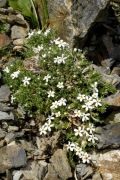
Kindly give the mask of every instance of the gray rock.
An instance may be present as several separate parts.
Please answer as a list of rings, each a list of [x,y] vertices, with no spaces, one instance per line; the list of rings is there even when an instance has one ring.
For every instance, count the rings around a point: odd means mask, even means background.
[[[6,134],[7,133],[0,128],[0,140],[4,138]]]
[[[8,144],[12,142],[13,141],[15,141],[15,133],[10,132],[12,133],[7,133],[7,134],[5,138],[5,142]]]
[[[0,111],[7,112],[12,111],[14,108],[10,106],[9,105],[4,103],[0,103]]]
[[[12,25],[11,32],[11,39],[15,40],[16,39],[22,39],[26,37],[27,35],[27,29],[23,27],[15,25],[13,27]]]
[[[26,155],[24,149],[16,145],[12,145],[8,146],[0,148],[0,173],[2,173],[9,169],[14,168],[22,167],[26,165]]]
[[[9,114],[5,112],[0,111],[0,121],[6,120],[4,121],[13,120],[14,120],[14,116],[12,112]]]
[[[117,124],[107,125],[101,128],[98,128],[97,130],[99,141],[97,144],[97,148],[99,149],[112,148],[116,148],[120,147],[120,123],[115,123]]]
[[[9,101],[9,99],[11,92],[8,86],[6,85],[4,85],[0,87],[0,102],[5,102]]]
[[[3,8],[6,4],[7,0],[0,0],[0,8]]]
[[[120,91],[117,91],[117,93],[109,96],[108,97],[104,99],[104,102],[110,106],[116,107],[120,107]]]
[[[68,179],[72,177],[72,174],[70,166],[67,158],[66,151],[61,149],[58,149],[53,155],[50,160],[51,163],[48,166],[48,172],[44,179],[45,180],[63,180]]]
[[[24,168],[21,172],[23,173],[24,177],[24,179],[30,179],[39,180],[43,180],[47,172],[47,163],[44,161],[40,161],[38,162],[35,161],[28,163],[26,168]]]
[[[14,132],[19,130],[19,127],[15,126],[9,126],[8,128],[8,132],[12,132],[10,131]]]
[[[84,180],[88,178],[93,175],[94,172],[91,166],[86,164],[81,163],[77,165],[75,169],[75,173],[78,180],[80,180],[78,179]]]
[[[13,180],[20,180],[22,176],[22,172],[20,171],[14,171],[13,174]]]
[[[72,44],[74,44],[74,41],[79,39],[79,40],[85,37],[90,29],[94,22],[99,21],[100,18],[102,20],[101,12],[103,11],[109,2],[111,0],[85,0],[83,1],[79,0],[75,1],[63,0],[49,0],[48,2],[47,0],[49,14],[50,22],[54,22],[50,24],[50,25],[56,28],[59,32],[61,36]]]
[[[102,178],[99,172],[97,172],[92,176],[92,180],[102,180]]]

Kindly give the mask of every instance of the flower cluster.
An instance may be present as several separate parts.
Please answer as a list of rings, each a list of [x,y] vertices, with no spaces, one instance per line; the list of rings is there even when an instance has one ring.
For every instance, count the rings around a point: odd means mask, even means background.
[[[77,156],[81,159],[83,163],[90,163],[90,157],[86,151],[87,148],[95,145],[98,139],[95,135],[95,128],[94,124],[100,121],[100,115],[98,115],[106,109],[102,102],[102,97],[104,97],[104,92],[105,90],[105,95],[109,92],[110,88],[107,88],[107,85],[101,81],[100,76],[91,68],[90,64],[85,57],[84,53],[80,50],[75,48],[71,49],[68,44],[61,39],[56,35],[54,31],[47,29],[45,32],[41,31],[35,31],[35,30],[28,34],[27,43],[25,44],[27,50],[22,54],[21,59],[24,55],[25,60],[16,60],[12,65],[5,67],[4,72],[5,76],[5,80],[11,88],[12,92],[11,99],[11,103],[18,103],[22,108],[22,109],[35,118],[42,115],[44,120],[40,122],[39,132],[41,136],[46,135],[55,130],[65,131],[65,142],[68,141],[67,150],[74,151]],[[35,60],[37,59],[37,64],[33,64],[38,71],[37,72],[31,71],[25,66],[26,60],[28,57]]]

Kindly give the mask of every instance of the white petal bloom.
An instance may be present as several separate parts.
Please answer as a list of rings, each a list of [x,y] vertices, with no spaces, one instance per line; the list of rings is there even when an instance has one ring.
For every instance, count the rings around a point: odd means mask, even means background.
[[[64,88],[63,82],[58,82],[57,87],[60,89]]]
[[[28,33],[28,39],[32,37],[35,33],[35,31],[32,31]]]
[[[97,141],[99,139],[92,134],[90,136],[89,134],[88,141],[93,143],[94,145],[95,141]]]
[[[67,100],[63,98],[61,98],[58,102],[58,106],[66,106],[66,104]]]
[[[54,101],[56,102],[52,102],[52,104],[50,108],[53,110],[57,108],[58,108],[58,101]]]
[[[90,163],[91,157],[89,156],[87,152],[85,152],[82,156],[82,162],[85,163]]]
[[[42,31],[40,30],[39,29],[36,33],[36,34],[40,35]]]
[[[43,126],[39,128],[40,134],[41,135],[46,135],[47,133],[47,132],[44,125]]]
[[[80,110],[76,109],[74,111],[74,117],[81,117],[82,114]]]
[[[45,58],[48,56],[45,54],[43,54],[42,57]]]
[[[75,135],[75,136],[79,136],[82,137],[84,132],[84,130],[80,127],[77,128],[79,129],[74,129]]]
[[[49,27],[44,33],[45,37],[46,36],[50,33],[51,29]]]
[[[53,41],[56,45],[58,45],[59,48],[62,48],[69,47],[69,44],[63,41],[62,39],[58,38]]]
[[[54,118],[51,114],[51,116],[49,115],[47,119],[45,119],[49,121],[54,120]]]
[[[62,56],[59,57],[58,55],[55,59],[54,57],[54,63],[59,64],[65,64],[65,60],[68,58],[64,56],[64,54],[62,54]]]
[[[18,71],[16,71],[11,74],[11,78],[13,79],[18,78],[18,77],[20,73],[19,69]]]
[[[60,111],[59,111],[56,113],[55,114],[56,117],[60,117],[61,115]]]
[[[100,99],[95,99],[94,104],[95,107],[102,106],[101,101]]]
[[[91,135],[95,130],[94,125],[90,123],[87,129],[87,130]]]
[[[86,102],[83,106],[82,104],[82,108],[86,109],[84,110],[86,111],[90,110],[94,108],[93,103],[94,102],[88,102],[90,101]]]
[[[75,149],[76,156],[77,155],[79,158],[83,158],[82,157],[84,153],[82,149],[82,147],[81,149],[78,145]]]
[[[30,79],[30,77],[26,77],[26,75],[22,81],[24,86],[26,86],[30,84],[31,77]]]
[[[14,103],[14,100],[17,98],[12,95],[11,96],[11,103]]]
[[[86,96],[84,94],[80,94],[79,92],[77,99],[78,100],[81,102],[84,100],[85,100]]]
[[[5,69],[3,71],[7,73],[11,72],[10,71],[8,67],[5,67]]]
[[[97,99],[98,97],[98,92],[94,92],[92,95],[92,99],[93,98]]]
[[[48,96],[48,98],[53,97],[55,96],[55,92],[50,90],[50,91],[47,92]]]
[[[43,45],[39,46],[38,44],[38,46],[33,48],[34,53],[37,54],[42,50],[43,50]]]
[[[45,130],[49,132],[51,132],[51,128],[54,127],[54,124],[51,124],[51,121],[49,121],[45,123],[44,126]]]
[[[81,117],[82,115],[82,122],[88,121],[90,116],[90,113],[82,113]]]
[[[69,141],[67,145],[67,150],[74,151],[76,147],[76,144]]]
[[[51,77],[49,74],[42,79],[45,80],[47,83]]]

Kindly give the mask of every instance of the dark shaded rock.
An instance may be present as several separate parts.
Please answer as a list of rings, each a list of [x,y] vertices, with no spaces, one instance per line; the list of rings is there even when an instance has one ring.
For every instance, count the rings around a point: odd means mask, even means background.
[[[9,98],[11,93],[9,87],[6,85],[4,85],[0,87],[0,102],[5,102],[9,101]]]
[[[109,0],[86,0],[82,1],[80,0],[76,1],[62,0],[55,1],[57,0],[49,0],[48,2],[47,0],[49,14],[50,22],[50,26],[51,26],[57,29],[59,33],[64,39],[68,41],[72,44],[74,44],[74,41],[80,39],[84,38],[87,34],[89,30],[95,21],[96,22],[100,17],[102,20],[101,13],[105,8],[109,2]]]
[[[12,25],[11,32],[11,39],[15,40],[16,39],[22,39],[26,37],[27,35],[27,29],[23,27],[15,25],[13,27]]]
[[[86,164],[80,163],[82,164],[78,164],[75,169],[75,173],[78,180],[81,179],[79,180],[84,180],[88,178],[93,175],[93,171],[94,172],[91,166]]]
[[[115,123],[117,124],[107,125],[101,128],[98,128],[97,130],[99,141],[97,144],[97,148],[99,149],[112,148],[116,148],[120,147],[120,123]]]
[[[96,167],[101,176],[97,175],[97,178],[99,178],[94,180],[116,180],[120,179],[120,150],[112,150],[104,153],[100,153],[95,155],[94,154],[93,163]],[[94,179],[94,176],[93,177]]]
[[[8,169],[22,167],[26,165],[26,155],[24,149],[16,145],[12,145],[8,146],[0,148],[0,173],[2,173],[6,171]]]
[[[13,120],[14,120],[14,116],[12,112],[9,114],[5,112],[0,111],[0,121],[6,120],[4,121]]]
[[[67,158],[66,151],[61,149],[58,149],[53,155],[50,160],[50,164],[48,166],[48,172],[45,178],[45,180],[64,180],[72,177],[71,169]]]

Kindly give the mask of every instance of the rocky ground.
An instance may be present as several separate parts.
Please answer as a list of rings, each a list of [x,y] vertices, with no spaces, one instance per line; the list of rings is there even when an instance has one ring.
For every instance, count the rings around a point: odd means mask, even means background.
[[[88,165],[86,164],[78,163],[74,169],[72,169],[68,160],[66,150],[65,148],[58,147],[58,140],[60,136],[59,132],[50,137],[41,138],[36,130],[36,125],[33,119],[25,119],[24,114],[19,106],[17,109],[11,105],[10,98],[11,93],[9,87],[3,83],[3,69],[6,63],[10,63],[9,54],[5,56],[0,55],[0,180],[52,180],[92,180],[120,180],[120,25],[110,5],[108,5],[109,0],[104,1],[99,1],[99,5],[94,3],[95,7],[99,7],[93,15],[88,23],[86,22],[89,15],[85,12],[90,12],[89,8],[95,8],[87,5],[86,9],[82,8],[82,15],[80,23],[73,27],[73,23],[71,30],[76,28],[78,30],[82,23],[84,29],[79,30],[75,35],[79,36],[76,45],[88,50],[88,56],[90,60],[94,60],[93,67],[99,72],[100,72],[104,80],[114,85],[117,89],[117,94],[105,98],[105,101],[111,106],[104,118],[104,125],[97,128],[97,134],[99,141],[96,151],[92,153],[92,164]],[[20,51],[23,47],[23,43],[30,29],[28,23],[21,14],[10,8],[0,8],[0,23],[6,23],[6,33],[0,33],[0,48],[3,48],[9,45],[11,48],[14,55]],[[65,18],[65,26],[69,24],[71,18],[75,17],[77,9],[81,8],[78,3],[72,5],[72,12],[70,15],[70,10],[71,4],[67,3],[67,7],[69,10],[69,18]],[[23,115],[23,118],[19,122],[16,116],[16,111]],[[82,7],[86,5],[87,1],[82,2]],[[102,18],[102,21],[95,19],[100,15],[98,19]],[[71,37],[73,41],[74,34],[66,38]],[[77,43],[81,39],[82,45]],[[58,1],[58,7],[60,2],[66,3],[63,1]],[[50,15],[54,14],[54,8]],[[55,10],[57,7],[57,2],[55,5]],[[100,12],[104,9],[104,13]],[[2,7],[6,4],[0,5]],[[111,18],[111,12],[113,13]]]

